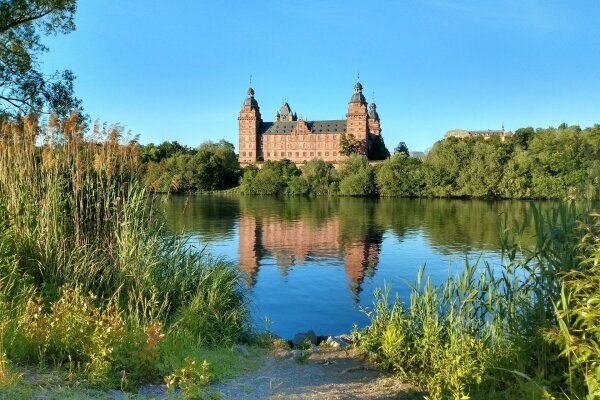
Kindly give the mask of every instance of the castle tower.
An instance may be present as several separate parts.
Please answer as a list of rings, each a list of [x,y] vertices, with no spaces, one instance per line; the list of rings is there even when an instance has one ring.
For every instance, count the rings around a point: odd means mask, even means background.
[[[376,104],[373,102],[369,104],[368,119],[369,133],[372,135],[380,135],[381,131],[380,122],[379,116],[376,110]]]
[[[247,92],[247,96],[243,103],[238,119],[239,125],[238,129],[239,137],[239,161],[242,163],[254,163],[260,155],[260,140],[259,135],[262,122],[259,106],[254,96],[254,90],[250,87]]]
[[[368,122],[367,103],[362,91],[362,86],[360,82],[357,82],[354,87],[354,92],[348,105],[348,110],[346,116],[347,121],[346,128],[346,133],[354,136],[354,138],[360,141],[362,145],[361,153],[365,155],[369,131],[368,128]]]

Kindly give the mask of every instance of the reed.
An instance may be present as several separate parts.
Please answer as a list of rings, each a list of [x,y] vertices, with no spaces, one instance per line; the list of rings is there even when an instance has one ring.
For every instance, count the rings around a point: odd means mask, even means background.
[[[245,335],[248,329],[247,302],[241,290],[237,270],[233,265],[196,249],[189,238],[169,231],[153,197],[140,185],[138,146],[135,139],[129,140],[122,126],[94,124],[89,134],[84,133],[77,114],[61,121],[52,116],[44,125],[34,116],[0,120],[0,270],[0,344],[0,353],[12,361],[75,365],[84,372],[88,381],[111,380],[118,369],[150,379],[159,373],[160,342],[166,334],[194,339],[195,345],[222,345],[232,343]],[[104,335],[107,326],[119,336]],[[72,335],[74,328],[82,333]]]
[[[463,271],[437,286],[424,279],[424,269],[420,269],[416,282],[411,286],[410,299],[406,303],[397,297],[391,302],[388,297],[389,288],[377,291],[373,309],[367,311],[371,321],[369,326],[354,333],[361,349],[384,368],[392,370],[427,390],[429,399],[498,398],[597,398],[600,360],[598,305],[599,222],[592,223],[587,212],[579,213],[574,203],[561,205],[544,215],[533,205],[533,216],[536,229],[536,244],[532,249],[522,246],[525,222],[510,227],[505,219],[498,222],[503,252],[502,268],[495,268],[480,260],[472,264],[466,259]]]

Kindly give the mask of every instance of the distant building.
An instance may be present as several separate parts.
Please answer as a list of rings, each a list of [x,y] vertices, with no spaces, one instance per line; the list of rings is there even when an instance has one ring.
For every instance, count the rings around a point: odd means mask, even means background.
[[[239,161],[243,164],[249,164],[258,161],[289,159],[297,164],[315,158],[333,162],[340,160],[343,156],[340,152],[340,138],[344,133],[353,135],[355,139],[359,140],[361,145],[360,154],[368,154],[373,139],[381,134],[380,121],[374,102],[368,105],[362,92],[362,85],[358,81],[354,87],[354,92],[348,104],[346,119],[337,120],[307,121],[296,116],[286,101],[277,113],[273,122],[263,121],[258,103],[254,96],[254,90],[250,87],[238,117],[239,125],[238,131],[239,137]]]
[[[421,159],[422,159],[425,157],[426,153],[427,152],[421,151],[410,151],[409,153],[410,157]]]
[[[505,131],[504,129],[498,130],[485,130],[469,131],[460,129],[448,130],[444,136],[445,140],[452,137],[458,138],[462,138],[473,137],[471,138],[479,137],[483,137],[484,139],[488,139],[492,137],[499,137],[503,141],[507,138],[512,137],[513,133],[510,131]]]

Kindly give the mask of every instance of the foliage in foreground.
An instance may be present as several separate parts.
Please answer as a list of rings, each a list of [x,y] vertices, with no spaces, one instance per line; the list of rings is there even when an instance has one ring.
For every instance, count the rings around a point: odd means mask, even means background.
[[[248,330],[247,303],[240,288],[237,269],[229,263],[195,250],[187,238],[168,232],[152,199],[136,180],[139,166],[136,143],[123,143],[122,128],[96,125],[91,135],[84,138],[77,115],[63,121],[52,118],[46,126],[39,126],[36,117],[2,120],[0,130],[0,374],[6,377],[7,365],[41,365],[61,367],[74,379],[97,385],[118,385],[126,387],[171,374],[183,367],[167,355],[177,348],[192,349],[201,346],[228,346],[244,337]]]
[[[501,227],[504,258],[501,270],[467,264],[458,276],[448,278],[441,286],[433,286],[429,280],[423,282],[422,268],[415,285],[411,287],[410,301],[405,304],[397,298],[390,304],[387,290],[377,290],[374,309],[368,312],[371,322],[364,330],[354,330],[360,347],[380,365],[427,389],[431,399],[451,398],[455,399],[478,398],[484,399],[545,398],[596,399],[600,394],[600,320],[598,312],[600,300],[598,267],[600,259],[600,218],[591,223],[584,214],[579,216],[584,222],[577,224],[575,206],[562,206],[545,217],[534,208],[537,245],[532,249],[523,248],[521,240],[522,228],[509,229]]]

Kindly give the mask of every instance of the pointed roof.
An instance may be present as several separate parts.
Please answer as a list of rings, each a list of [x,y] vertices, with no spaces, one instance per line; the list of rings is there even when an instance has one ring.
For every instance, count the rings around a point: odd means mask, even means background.
[[[357,82],[354,87],[354,92],[350,100],[350,103],[354,103],[357,102],[362,103],[366,103],[366,99],[362,93],[362,88],[363,88],[361,83],[357,81]]]
[[[369,104],[369,108],[368,115],[369,117],[375,119],[379,119],[379,116],[376,110],[376,104],[373,102]]]
[[[249,87],[247,92],[247,96],[245,100],[244,101],[243,106],[247,106],[256,107],[258,108],[258,104],[255,98],[254,97],[254,93],[255,93],[252,87]]]
[[[276,121],[295,121],[296,119],[295,113],[292,113],[292,111],[288,103],[284,101],[284,103],[281,107],[277,113]]]
[[[281,107],[279,111],[280,116],[283,116],[292,115],[292,112],[290,107],[288,103],[286,101]]]

